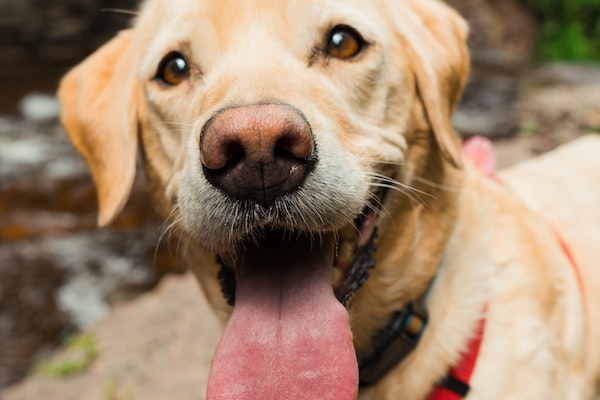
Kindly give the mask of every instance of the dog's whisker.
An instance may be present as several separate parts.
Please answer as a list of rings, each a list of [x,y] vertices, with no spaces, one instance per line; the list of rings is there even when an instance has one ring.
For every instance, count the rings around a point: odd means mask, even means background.
[[[398,186],[417,194],[423,195],[432,199],[436,199],[436,196],[431,193],[425,191],[421,189],[416,188],[413,186],[399,181],[384,175],[376,173],[369,174],[373,179],[377,179],[383,182]]]
[[[395,190],[404,189],[401,191],[408,191],[414,194],[419,194],[430,198],[435,199],[434,195],[412,186],[394,179],[377,173],[369,174],[370,179],[371,177],[372,184],[377,185],[388,185],[389,188]],[[382,186],[380,187],[386,187]]]
[[[367,203],[366,207],[372,211],[376,213],[377,216],[392,219],[390,214],[385,208],[382,202],[378,197],[374,196],[371,202]],[[376,204],[371,204],[374,203]]]
[[[178,261],[180,258],[180,254],[186,254],[186,249],[188,242],[188,241],[183,240],[182,236],[181,235],[177,235],[177,240],[175,252],[176,268],[177,269],[179,269],[178,265],[179,265]],[[181,269],[185,271],[185,268]]]
[[[423,177],[416,175],[411,175],[412,180],[439,190],[456,192],[460,191],[460,188],[456,186],[447,185],[432,181]],[[401,161],[390,161],[370,159],[366,159],[365,161],[372,164],[378,165],[383,165],[403,167],[409,166],[409,164],[405,162]]]
[[[438,183],[416,175],[412,177],[414,181],[415,181],[439,190],[454,192],[460,192],[460,187],[456,186],[447,185]]]
[[[101,12],[112,13],[129,15],[134,16],[138,16],[140,12],[133,10],[124,9],[116,8],[101,8],[100,10]]]
[[[404,188],[393,185],[381,183],[372,183],[371,186],[378,188],[388,189],[393,190],[405,196],[414,204],[421,204],[423,201],[418,196],[414,194],[409,190],[404,189]]]
[[[157,242],[154,247],[153,263],[156,267],[158,257],[159,249],[162,243],[167,243],[174,228],[176,222],[174,217],[170,216],[175,213],[175,210],[173,209],[170,214],[167,218],[162,225]]]
[[[429,193],[421,191],[409,185],[403,184],[399,182],[395,181],[390,178],[383,179],[383,177],[375,177],[371,184],[372,186],[377,187],[385,188],[389,189],[394,190],[406,196],[409,200],[413,206],[417,206],[427,207],[427,203],[422,197],[423,195],[430,198],[435,199],[435,197]],[[377,183],[376,179],[381,180]]]
[[[183,240],[181,235],[177,233],[177,228],[181,223],[181,216],[177,206],[175,205],[162,225],[160,235],[154,248],[153,263],[156,268],[158,261],[158,256],[160,245],[165,242],[168,246],[167,251],[171,252],[170,245],[173,235],[176,235],[177,241],[177,245],[175,251],[175,257],[176,269],[179,269],[179,259],[180,261],[179,252],[180,244]]]
[[[388,165],[404,167],[409,165],[408,163],[401,161],[388,161],[372,159],[365,159],[366,162],[377,165]]]

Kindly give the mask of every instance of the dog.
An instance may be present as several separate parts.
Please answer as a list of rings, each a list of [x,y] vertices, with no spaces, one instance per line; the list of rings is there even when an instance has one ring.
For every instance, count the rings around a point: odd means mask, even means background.
[[[194,272],[215,313],[223,320],[224,332],[211,363],[207,399],[488,399],[597,399],[600,392],[600,254],[600,138],[590,136],[553,153],[488,178],[468,162],[450,120],[468,76],[467,25],[456,12],[439,0],[262,1],[146,0],[133,24],[64,76],[59,89],[63,123],[73,143],[89,165],[98,191],[100,226],[110,224],[129,198],[139,152],[156,208],[168,227],[181,235],[187,266]]]

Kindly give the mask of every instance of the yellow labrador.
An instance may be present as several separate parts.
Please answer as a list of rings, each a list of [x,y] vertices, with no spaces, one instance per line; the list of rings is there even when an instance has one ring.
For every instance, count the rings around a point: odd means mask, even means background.
[[[74,144],[88,162],[98,189],[100,226],[111,222],[129,198],[139,148],[157,209],[186,242],[186,259],[225,326],[209,375],[207,399],[437,399],[441,398],[498,399],[593,399],[598,394],[600,363],[600,138],[591,138],[502,175],[503,184],[483,177],[463,159],[460,142],[451,129],[450,117],[463,88],[468,71],[465,22],[451,9],[438,0],[245,0],[147,0],[132,25],[69,73],[61,83],[62,120]]]

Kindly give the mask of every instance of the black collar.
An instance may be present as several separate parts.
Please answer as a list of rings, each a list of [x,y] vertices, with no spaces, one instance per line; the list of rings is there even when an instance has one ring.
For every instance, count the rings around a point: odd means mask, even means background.
[[[358,355],[360,386],[366,386],[375,384],[386,374],[406,357],[416,347],[428,321],[428,315],[424,303],[425,295],[421,301],[408,303],[402,310],[394,313],[388,325],[374,337],[372,346],[367,352]]]
[[[424,295],[419,302],[410,302],[401,310],[393,314],[389,324],[375,336],[372,347],[368,352],[358,355],[360,386],[363,387],[375,384],[392,369],[408,356],[418,344],[420,338],[428,323],[428,314],[424,303],[428,293],[433,285],[435,276]],[[464,398],[468,395],[470,388],[468,380],[472,372],[473,363],[466,380],[453,369],[438,383],[438,387],[455,394],[459,398]],[[481,319],[478,330],[479,334],[470,341],[468,357],[478,353],[485,320]]]

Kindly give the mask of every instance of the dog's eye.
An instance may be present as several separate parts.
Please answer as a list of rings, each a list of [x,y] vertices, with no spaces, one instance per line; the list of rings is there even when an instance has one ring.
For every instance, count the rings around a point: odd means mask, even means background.
[[[175,86],[181,83],[189,77],[189,65],[187,60],[180,52],[171,52],[161,60],[157,71],[156,78],[171,86]]]
[[[328,56],[343,60],[347,60],[352,58],[359,54],[363,50],[366,45],[366,42],[360,34],[354,29],[345,25],[337,25],[329,32],[325,50]]]

